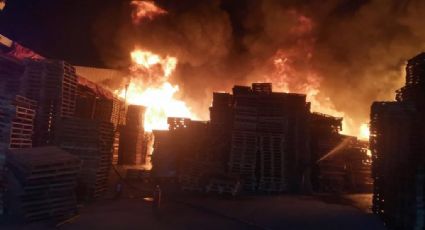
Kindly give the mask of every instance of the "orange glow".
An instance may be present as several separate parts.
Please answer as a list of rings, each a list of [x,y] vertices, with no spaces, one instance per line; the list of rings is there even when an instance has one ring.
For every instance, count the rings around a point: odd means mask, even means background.
[[[167,11],[155,5],[156,4],[152,1],[131,1],[131,6],[133,7],[132,18],[134,24],[138,24],[145,19],[153,20],[156,16],[162,15],[167,13]]]
[[[368,148],[366,153],[368,157],[372,157],[371,149],[370,151]]]
[[[361,123],[360,129],[359,138],[362,139],[368,140],[370,135],[370,132],[369,127],[367,123],[363,123],[362,125]]]
[[[342,133],[347,134],[354,134],[353,130],[351,127],[351,119],[347,118],[343,112],[336,110],[330,99],[331,98],[324,98],[319,96],[320,92],[321,77],[319,76],[309,68],[301,73],[294,66],[294,59],[302,59],[307,60],[311,57],[311,53],[307,51],[300,52],[299,49],[293,49],[288,51],[278,50],[272,60],[273,68],[273,72],[264,78],[266,82],[271,82],[273,85],[274,91],[306,94],[307,101],[311,102],[311,110],[314,112],[318,112],[337,117],[343,117],[342,128]],[[304,80],[297,80],[301,76]]]
[[[145,131],[151,131],[155,129],[160,130],[168,130],[167,117],[185,117],[195,119],[197,118],[191,111],[184,101],[176,99],[176,94],[179,90],[178,85],[172,85],[168,80],[177,66],[177,59],[173,57],[168,56],[164,58],[151,52],[137,49],[130,54],[134,64],[130,69],[133,75],[133,77],[128,84],[127,93],[127,102],[130,104],[142,105],[147,107],[145,115]],[[126,93],[125,86],[116,93],[122,98],[125,98]]]

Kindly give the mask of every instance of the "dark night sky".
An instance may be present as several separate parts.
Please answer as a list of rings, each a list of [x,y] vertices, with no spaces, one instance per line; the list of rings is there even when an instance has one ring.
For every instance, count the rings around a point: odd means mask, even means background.
[[[119,9],[122,5],[122,1],[114,1],[88,0],[84,1],[66,0],[8,0],[4,12],[0,12],[0,33],[38,52],[42,55],[52,58],[65,59],[74,64],[100,66],[101,62],[92,39],[91,40],[93,22],[106,7]],[[112,16],[110,20],[115,20]]]
[[[96,21],[100,17],[105,17],[110,18],[111,26],[110,31],[115,33],[114,26],[119,27],[120,24],[129,23],[130,17],[130,10],[128,7],[128,1],[112,0],[86,0],[82,1],[68,0],[8,0],[5,9],[0,14],[0,33],[21,44],[49,58],[62,59],[66,60],[76,65],[103,66],[102,62],[93,38],[94,28]],[[241,6],[240,1],[228,1],[222,4],[223,9],[229,12],[231,16],[238,17],[240,13],[233,11]],[[178,10],[194,2],[191,0],[183,0],[177,3],[175,2],[159,1],[160,5]],[[241,32],[237,20],[232,20],[235,35]]]
[[[269,81],[276,85],[288,85],[289,91],[305,93],[305,86],[311,86],[311,78],[317,85],[318,99],[353,120],[353,128],[368,120],[371,101],[393,99],[394,91],[403,84],[401,70],[407,60],[425,49],[425,22],[423,18],[425,7],[425,0],[330,0],[326,1],[312,0],[155,0],[156,4],[167,11],[167,15],[136,25],[131,23],[131,7],[128,0],[7,0],[6,8],[0,14],[0,33],[49,58],[62,59],[76,65],[126,69],[131,63],[129,53],[136,48],[142,48],[163,56],[170,55],[178,58],[179,64],[172,79],[181,87],[185,98],[195,101],[199,108],[207,108],[211,100],[207,96],[213,91],[228,90],[235,84],[258,81]],[[292,71],[281,75],[272,63],[279,56],[291,61],[286,64]],[[308,78],[312,72],[314,77]],[[199,98],[205,98],[201,103]]]

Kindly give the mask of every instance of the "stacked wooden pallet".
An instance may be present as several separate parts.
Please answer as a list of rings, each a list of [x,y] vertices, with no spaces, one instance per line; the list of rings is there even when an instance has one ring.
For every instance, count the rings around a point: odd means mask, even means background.
[[[33,101],[18,95],[13,99],[4,97],[0,97],[0,216],[3,212],[4,207],[3,200],[3,195],[6,187],[5,172],[5,161],[6,157],[5,154],[8,149],[23,148],[27,148],[32,147],[32,142],[33,124],[35,115],[36,103]]]
[[[11,215],[22,217],[27,221],[33,221],[54,218],[67,218],[74,214],[77,210],[75,193],[76,179],[80,169],[81,161],[76,157],[56,147],[38,147],[40,148],[17,149],[12,150],[8,157],[8,165],[11,170],[8,197],[9,207]]]
[[[229,164],[229,173],[241,176],[243,189],[247,191],[252,191],[256,190],[257,184],[255,172],[256,168],[256,162],[258,141],[256,133],[257,123],[257,97],[253,95],[250,87],[236,86],[233,88],[234,100],[234,116],[232,137]]]
[[[265,192],[281,192],[287,190],[287,182],[285,170],[285,153],[284,149],[285,145],[285,136],[281,133],[261,133],[259,142],[260,162],[260,172],[259,185],[258,190]]]
[[[109,173],[112,162],[112,158],[114,131],[113,123],[100,121],[75,118],[67,118],[61,120],[58,127],[57,144],[63,149],[79,157],[83,162],[81,173],[79,177],[80,197],[87,200],[101,198],[106,189]]]
[[[243,189],[247,191],[252,191],[256,190],[257,183],[255,174],[256,166],[257,142],[256,134],[253,132],[240,132],[234,131],[232,135],[231,150],[230,154],[229,167],[229,171],[231,174],[238,175],[241,177]]]
[[[227,129],[229,125],[231,125],[233,121],[232,112],[233,98],[231,94],[227,93],[218,93],[214,92],[213,95],[213,100],[212,105],[209,110],[210,110],[210,121],[213,126],[218,127],[222,129]]]
[[[425,123],[423,119],[425,115],[425,52],[408,61],[406,68],[406,85],[397,91],[396,102],[374,102],[371,111],[371,129],[370,146],[372,154],[372,174],[374,181],[373,212],[381,217],[389,229],[423,229],[425,225],[425,198],[424,194],[425,180],[425,160],[424,156],[425,146]]]
[[[308,160],[307,141],[307,122],[308,108],[305,95],[281,93],[272,92],[271,84],[265,83],[256,83],[251,87],[245,87],[237,86],[233,88],[233,128],[230,159],[230,172],[241,176],[244,190],[257,190],[267,192],[280,192],[288,190],[290,186],[296,189],[300,188],[302,177],[300,173]]]
[[[319,188],[321,192],[334,192],[339,193],[345,191],[347,186],[346,175],[346,162],[344,157],[339,154],[329,157],[319,162],[319,178],[320,188]]]
[[[374,184],[373,209],[374,213],[381,217],[387,225],[395,229],[412,229],[417,217],[423,218],[424,207],[414,205],[417,202],[422,202],[423,192],[424,182],[420,163],[420,150],[416,149],[420,144],[415,131],[420,130],[414,123],[415,119],[414,114],[416,113],[414,107],[403,103],[393,102],[383,102],[379,103],[375,102],[372,107],[371,118],[371,136],[370,143],[372,154],[373,163],[372,168],[372,175],[374,179]]]
[[[61,117],[70,117],[74,116],[76,103],[77,83],[77,79],[75,74],[75,70],[73,66],[63,61],[47,60],[28,60],[30,59],[24,61],[25,67],[25,72],[23,73],[21,90],[25,96],[38,102],[38,106],[35,127],[34,144],[38,146],[52,143],[54,139],[54,131],[56,123]]]
[[[140,164],[145,162],[147,151],[145,146],[145,142],[144,127],[143,128],[144,121],[144,117],[145,107],[141,106],[133,105],[129,105],[128,110],[126,116],[126,125],[121,127],[119,131],[120,132],[119,153],[118,164]]]
[[[8,144],[8,148],[25,148],[32,147],[32,138],[34,118],[35,118],[36,102],[28,99],[24,97],[18,95],[12,99],[4,97],[0,98],[0,106],[1,110],[0,115],[0,127],[1,129],[0,142]]]

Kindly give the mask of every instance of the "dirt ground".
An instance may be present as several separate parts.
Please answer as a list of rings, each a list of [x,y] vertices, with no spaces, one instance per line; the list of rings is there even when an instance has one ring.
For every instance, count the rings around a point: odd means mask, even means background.
[[[352,195],[336,199],[322,195],[318,196],[301,196],[287,195],[265,196],[243,196],[238,198],[230,199],[212,196],[184,195],[164,200],[159,211],[154,211],[150,202],[140,196],[125,196],[115,200],[111,199],[97,202],[82,208],[79,216],[69,223],[63,225],[57,229],[72,230],[88,229],[92,230],[97,229],[201,229],[205,230],[212,229],[283,229],[288,230],[295,229],[299,230],[320,229],[356,230],[361,229],[385,229],[382,223],[374,216],[361,208],[368,206],[370,195]],[[18,229],[55,229],[54,223],[33,223],[25,225],[12,224],[0,226],[0,229],[13,230]]]

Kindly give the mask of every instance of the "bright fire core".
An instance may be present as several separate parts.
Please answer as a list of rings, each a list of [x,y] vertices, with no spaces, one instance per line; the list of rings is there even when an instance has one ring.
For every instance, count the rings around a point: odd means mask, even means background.
[[[177,58],[169,56],[164,57],[145,50],[137,49],[130,53],[134,65],[130,66],[131,77],[127,85],[117,92],[120,97],[126,100],[128,104],[141,105],[146,107],[144,123],[146,131],[159,130],[168,130],[167,117],[184,117],[194,119],[198,118],[184,101],[177,99],[176,95],[179,90],[179,86],[171,84],[169,79],[173,74],[178,62]],[[313,102],[313,106],[316,110],[338,116],[343,116],[328,106],[321,103],[315,99],[315,94],[310,95],[315,90],[306,90],[310,100]],[[358,135],[360,139],[369,139],[369,128],[367,124],[362,124],[359,128],[359,133]]]
[[[177,64],[177,59],[169,56],[165,58],[151,52],[138,49],[131,52],[131,57],[134,64],[130,69],[132,77],[127,86],[127,91],[124,87],[118,93],[121,98],[126,98],[128,104],[141,105],[146,107],[146,111],[145,115],[144,124],[146,131],[159,130],[168,130],[167,117],[179,117],[196,118],[186,103],[180,100],[176,99],[176,94],[179,90],[178,85],[173,85],[169,82],[169,78],[175,69]]]

